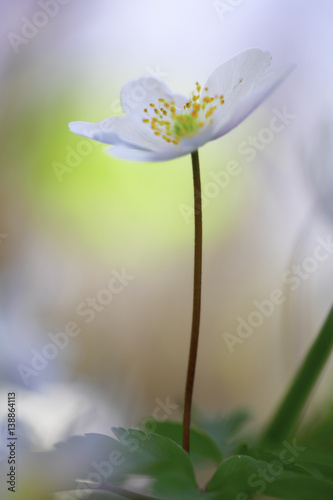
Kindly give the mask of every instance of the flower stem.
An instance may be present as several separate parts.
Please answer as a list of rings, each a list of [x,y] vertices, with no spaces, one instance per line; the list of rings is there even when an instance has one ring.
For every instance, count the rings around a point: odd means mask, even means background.
[[[289,437],[294,431],[301,412],[309,396],[314,385],[318,379],[328,359],[333,347],[333,308],[332,308],[321,330],[313,344],[281,404],[276,413],[264,432],[262,439],[262,443],[276,444],[281,442]]]
[[[193,304],[192,321],[191,338],[189,354],[187,374],[185,394],[183,424],[183,447],[185,451],[189,452],[190,446],[190,433],[191,413],[193,390],[196,366],[200,321],[201,299],[202,254],[202,208],[201,191],[200,170],[198,150],[191,154],[192,160],[194,195],[195,238],[194,253],[194,271],[193,294]]]

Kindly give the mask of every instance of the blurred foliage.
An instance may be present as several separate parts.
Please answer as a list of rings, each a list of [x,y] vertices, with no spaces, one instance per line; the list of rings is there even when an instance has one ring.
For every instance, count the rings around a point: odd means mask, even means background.
[[[290,434],[291,425],[287,420],[286,406],[291,405],[294,411],[295,402],[287,396],[271,422],[280,421],[282,412],[284,425],[279,425],[274,434],[274,439],[266,439],[249,432],[245,427],[249,420],[249,416],[244,410],[226,416],[208,417],[198,414],[194,416],[195,427],[191,429],[191,449],[189,455],[181,448],[182,424],[168,421],[156,422],[154,434],[135,429],[112,428],[116,439],[101,434],[89,434],[81,437],[76,436],[58,446],[54,456],[58,462],[75,463],[69,492],[82,487],[95,499],[113,499],[115,494],[127,499],[166,500],[178,499],[187,500],[248,500],[260,497],[290,500],[333,500],[333,418],[332,406],[328,412],[300,428],[296,434]],[[295,378],[287,395],[297,386],[304,396],[297,400],[299,407],[296,412],[291,411],[289,418],[293,424],[301,410],[319,373],[319,369],[310,374],[308,363],[315,353],[317,358],[327,359],[327,338],[332,338],[332,309],[309,353]],[[208,461],[213,467],[211,477],[202,488],[197,483],[197,474]],[[131,484],[141,485],[137,493],[132,489]]]
[[[320,412],[317,411],[305,425],[301,427],[298,433],[298,440],[307,447],[317,447],[325,451],[333,451],[333,402],[329,403],[325,407],[321,408]]]
[[[303,440],[294,439],[282,442],[279,447],[265,449],[244,444],[244,438],[240,432],[246,420],[243,411],[232,415],[209,420],[210,427],[226,441],[233,442],[233,448],[220,464],[218,447],[203,429],[192,429],[192,450],[190,455],[186,454],[179,444],[182,424],[170,422],[158,423],[158,433],[147,433],[134,429],[126,430],[121,428],[113,429],[118,440],[103,435],[89,435],[73,438],[66,443],[59,445],[62,455],[81,456],[84,451],[85,465],[78,477],[83,481],[93,472],[105,472],[105,482],[100,486],[101,490],[110,488],[111,492],[97,492],[94,488],[91,498],[108,500],[114,498],[113,493],[119,490],[122,498],[159,499],[163,500],[176,499],[249,500],[255,495],[290,500],[313,500],[318,497],[324,500],[331,500],[333,496],[333,447],[323,450],[304,446],[304,442],[311,437],[304,432]],[[215,462],[215,471],[204,488],[197,487],[194,470],[201,466],[199,458]],[[147,478],[147,486],[137,494],[130,490],[126,497],[126,483],[131,476]],[[121,463],[110,470],[110,458],[115,451],[122,458]],[[207,427],[206,418],[201,416],[203,425]],[[320,422],[316,431],[320,432],[322,423]],[[237,422],[236,427],[226,423]]]

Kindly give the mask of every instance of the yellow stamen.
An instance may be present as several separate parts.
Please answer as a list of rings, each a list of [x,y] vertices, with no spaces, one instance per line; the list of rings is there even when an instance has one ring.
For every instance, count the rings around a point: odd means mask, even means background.
[[[200,93],[202,86],[196,81],[196,89],[197,93],[192,92],[189,101],[184,103],[181,109],[176,107],[175,100],[167,102],[165,98],[158,98],[157,104],[151,103],[148,105],[155,110],[154,118],[149,119],[144,118],[143,122],[148,124],[156,136],[161,138],[168,143],[178,145],[184,137],[191,138],[195,136],[199,130],[206,126],[208,121],[211,125],[213,122],[212,116],[218,105],[224,105],[224,95],[216,95],[213,98],[206,94],[204,98]],[[201,110],[204,111],[206,107],[205,120],[201,114]],[[214,101],[216,101],[215,106],[208,106]],[[146,107],[143,112],[148,113],[148,109]],[[205,91],[208,92],[208,87],[205,87]],[[167,116],[169,120],[165,119]]]
[[[207,111],[207,112],[205,116],[205,118],[207,118],[211,117],[214,112],[216,108],[216,106],[212,107]]]

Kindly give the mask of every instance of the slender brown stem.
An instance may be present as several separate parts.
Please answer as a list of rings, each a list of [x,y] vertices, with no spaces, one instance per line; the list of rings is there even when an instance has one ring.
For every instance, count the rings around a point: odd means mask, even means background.
[[[185,396],[183,423],[183,447],[185,451],[189,452],[190,446],[190,433],[191,413],[193,390],[196,366],[198,346],[200,320],[201,298],[202,255],[202,208],[201,191],[200,170],[198,150],[192,153],[192,160],[194,195],[195,233],[194,258],[194,271],[193,294],[193,306],[192,321],[191,338],[188,365]]]

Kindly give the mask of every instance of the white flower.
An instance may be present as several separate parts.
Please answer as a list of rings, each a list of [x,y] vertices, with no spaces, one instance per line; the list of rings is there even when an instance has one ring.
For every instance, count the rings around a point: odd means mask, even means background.
[[[174,94],[162,80],[152,76],[145,76],[128,82],[123,88],[121,94],[121,104],[126,115],[109,118],[98,123],[74,122],[69,124],[70,130],[79,135],[113,145],[108,151],[114,156],[125,159],[141,161],[165,161],[191,153],[208,142],[223,136],[243,121],[288,76],[295,66],[289,66],[275,71],[265,72],[271,61],[271,54],[257,49],[249,49],[235,56],[217,67],[212,73],[203,87],[196,83],[196,90],[189,98],[179,94]]]

